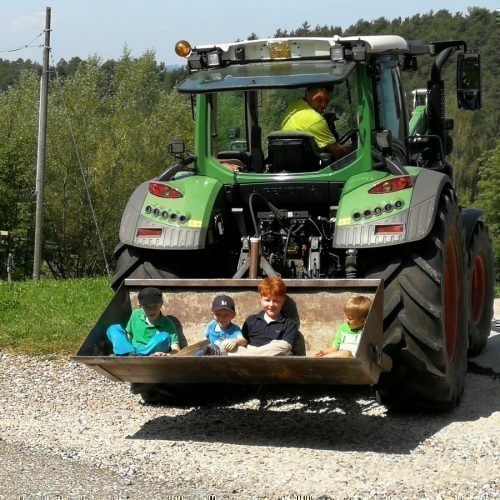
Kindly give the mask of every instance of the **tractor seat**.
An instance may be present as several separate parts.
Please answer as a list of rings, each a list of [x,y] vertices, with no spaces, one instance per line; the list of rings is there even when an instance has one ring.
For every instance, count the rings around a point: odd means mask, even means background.
[[[279,131],[268,134],[268,156],[266,160],[267,172],[312,172],[320,170],[334,161],[333,155],[321,151],[315,141],[313,136],[305,132],[293,131]]]

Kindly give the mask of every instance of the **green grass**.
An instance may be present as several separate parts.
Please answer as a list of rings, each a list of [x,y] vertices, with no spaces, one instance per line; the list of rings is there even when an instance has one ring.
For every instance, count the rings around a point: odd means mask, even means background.
[[[97,279],[31,281],[10,283],[0,281],[0,349],[29,355],[74,354],[99,318],[113,295],[108,278],[95,278]]]

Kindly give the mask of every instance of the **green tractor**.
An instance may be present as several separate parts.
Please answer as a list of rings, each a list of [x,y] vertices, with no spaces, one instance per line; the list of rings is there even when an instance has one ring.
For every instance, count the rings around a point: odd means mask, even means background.
[[[487,342],[493,313],[494,265],[492,245],[480,210],[458,206],[452,167],[446,158],[452,151],[452,121],[445,116],[445,91],[441,71],[446,61],[456,53],[458,108],[477,111],[481,105],[479,54],[468,51],[464,41],[410,42],[398,36],[335,37],[329,38],[290,38],[258,40],[193,47],[183,40],[175,47],[178,54],[186,57],[189,74],[176,90],[193,98],[195,122],[195,149],[187,153],[183,141],[174,141],[169,148],[178,160],[157,177],[140,185],[130,198],[122,219],[113,287],[117,291],[123,282],[148,282],[160,286],[167,280],[181,279],[183,283],[206,283],[252,282],[263,276],[282,276],[288,283],[321,288],[321,282],[349,282],[354,290],[380,279],[384,298],[377,301],[383,334],[380,358],[389,357],[393,368],[385,363],[375,385],[379,398],[385,405],[438,409],[454,408],[463,393],[468,354],[478,354]],[[282,116],[291,100],[302,97],[307,86],[334,85],[329,123],[339,142],[348,145],[350,152],[340,159],[319,149],[310,134],[281,131]],[[408,111],[400,71],[415,71],[419,57],[434,58],[426,90],[414,90],[414,110]],[[165,382],[152,375],[143,380]]]

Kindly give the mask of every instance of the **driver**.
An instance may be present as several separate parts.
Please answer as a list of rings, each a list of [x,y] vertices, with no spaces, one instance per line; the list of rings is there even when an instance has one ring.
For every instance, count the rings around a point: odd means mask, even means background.
[[[324,116],[322,115],[331,99],[333,90],[333,85],[320,84],[307,87],[303,98],[296,99],[290,103],[285,112],[285,117],[281,125],[282,131],[302,131],[311,134],[314,138],[319,148],[334,155],[338,159],[352,151],[351,149],[339,144],[332,133]]]

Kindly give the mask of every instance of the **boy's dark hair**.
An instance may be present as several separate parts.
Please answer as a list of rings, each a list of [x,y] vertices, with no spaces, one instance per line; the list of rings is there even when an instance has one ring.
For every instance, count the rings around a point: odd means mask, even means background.
[[[158,288],[152,287],[147,287],[140,290],[138,296],[139,305],[143,306],[157,304],[163,304],[163,299],[162,292]]]

